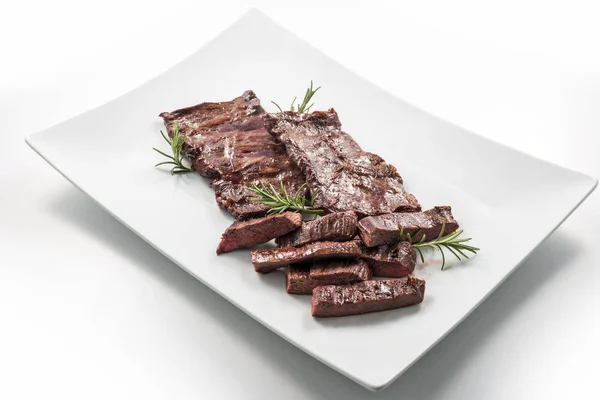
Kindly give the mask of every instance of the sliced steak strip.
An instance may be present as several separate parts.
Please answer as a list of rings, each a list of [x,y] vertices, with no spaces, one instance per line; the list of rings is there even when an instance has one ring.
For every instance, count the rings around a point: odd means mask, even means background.
[[[349,285],[339,286],[332,285],[316,287],[313,291],[312,302],[312,316],[317,317],[334,317],[361,314],[398,308],[417,304],[423,302],[426,281],[410,276],[401,279],[393,280],[371,280]]]
[[[302,114],[288,111],[281,113],[264,115],[265,126],[268,132],[277,138],[285,145],[288,155],[305,174],[310,190],[314,195],[313,206],[330,212],[355,211],[359,217],[404,211],[419,211],[421,207],[414,196],[406,192],[402,184],[402,179],[394,167],[375,154],[364,151],[349,135],[341,130],[341,124],[335,111],[331,109],[327,111],[317,111],[310,114]]]
[[[343,242],[322,241],[309,244],[305,246],[296,248],[292,247],[285,248],[263,249],[251,250],[252,262],[256,271],[262,273],[267,273],[289,264],[299,263],[328,258],[358,258],[361,254],[359,246],[355,241]]]
[[[421,240],[423,234],[426,234],[426,241],[434,239],[439,235],[442,225],[445,221],[445,225],[444,236],[457,230],[459,226],[452,214],[450,206],[437,206],[429,210],[423,212],[407,213],[395,213],[368,217],[359,221],[358,225],[360,237],[367,247],[372,247],[387,244],[389,245],[397,243],[401,240],[400,235],[400,229],[403,228],[403,239],[406,240],[406,234],[409,233],[413,236],[413,242]]]
[[[398,278],[410,275],[414,270],[417,258],[416,251],[410,243],[406,242],[401,242],[395,245],[385,245],[369,248],[365,246],[361,246],[362,253],[362,257],[372,269],[373,275],[379,277]]]
[[[335,213],[329,214],[311,221],[306,222],[297,230],[279,238],[275,241],[282,247],[295,247],[318,241],[347,241],[353,238],[356,232],[358,219],[354,212],[345,212],[341,213]]]
[[[325,285],[344,285],[371,279],[371,270],[364,260],[357,259],[355,260],[332,260],[320,261],[308,266],[305,264],[298,264],[289,266],[287,270],[287,292],[291,294],[311,294],[313,289],[318,286]]]
[[[201,175],[213,179],[212,186],[215,191],[218,204],[238,219],[246,219],[251,217],[264,215],[269,207],[253,201],[254,194],[246,190],[245,186],[259,180],[279,186],[279,182],[283,181],[288,191],[295,192],[306,181],[303,175],[287,156],[284,146],[266,132],[262,118],[265,111],[260,105],[260,101],[252,91],[246,91],[243,95],[227,102],[213,103],[204,103],[194,106],[160,114],[164,121],[169,135],[172,137],[174,124],[178,122],[180,134],[184,136],[185,142],[182,150],[182,154],[189,154],[193,161],[192,168]]]
[[[294,212],[285,212],[279,214],[242,221],[236,221],[223,233],[220,244],[217,249],[217,254],[226,253],[237,249],[249,247],[259,244],[265,243],[275,238],[290,232],[301,226],[302,222],[302,218],[301,214]]]

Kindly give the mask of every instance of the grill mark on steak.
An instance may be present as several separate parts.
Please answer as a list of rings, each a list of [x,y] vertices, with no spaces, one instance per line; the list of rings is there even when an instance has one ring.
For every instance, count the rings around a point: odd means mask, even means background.
[[[289,192],[295,193],[305,181],[304,176],[286,154],[284,146],[265,131],[262,116],[265,112],[253,91],[249,91],[231,101],[215,103],[204,103],[170,112],[163,112],[159,116],[163,118],[168,134],[172,138],[175,121],[179,126],[179,131],[185,140],[182,150],[182,154],[189,154],[192,159],[192,168],[202,176],[213,179],[211,186],[215,190],[217,203],[237,219],[243,219],[265,215],[270,207],[253,201],[254,194],[246,190],[244,187],[260,180],[267,184],[279,185],[281,180]]]
[[[363,151],[351,136],[341,130],[341,124],[335,110],[331,109],[327,111],[317,111],[310,114],[301,114],[289,111],[264,115],[265,127],[268,132],[280,140],[285,146],[289,156],[307,177],[308,186],[314,195],[313,205],[317,208],[322,208],[330,212],[353,211],[361,217],[403,211],[409,212],[422,210],[414,195],[406,192],[402,184],[402,179],[394,167],[375,154]]]
[[[353,238],[356,232],[358,219],[354,212],[344,212],[342,213],[332,213],[308,222],[304,222],[300,228],[277,239],[276,242],[281,247],[295,247],[318,241],[347,241]]]
[[[222,236],[221,241],[217,249],[217,254],[226,253],[237,249],[249,247],[267,242],[275,238],[290,232],[301,226],[302,222],[302,217],[299,213],[293,212],[285,212],[279,214],[242,221],[236,221],[226,229]]]
[[[342,285],[349,284],[371,279],[371,270],[364,260],[357,259],[355,260],[329,260],[317,262],[309,266],[305,264],[290,265],[287,270],[286,287],[287,292],[291,294],[311,294],[313,289],[318,286],[325,285]]]
[[[401,279],[391,280],[373,280],[342,286],[330,285],[317,287],[313,290],[312,301],[312,316],[317,317],[334,317],[361,314],[398,308],[417,304],[423,301],[426,281],[410,276]]]
[[[359,246],[355,241],[341,242],[322,241],[308,244],[302,247],[293,247],[269,249],[259,249],[250,251],[253,265],[256,272],[263,273],[267,273],[289,264],[301,263],[311,261],[328,258],[358,258],[361,254]]]
[[[457,230],[459,226],[452,214],[451,206],[437,206],[429,210],[423,212],[407,213],[395,213],[368,217],[359,221],[358,226],[360,236],[362,240],[367,247],[372,247],[386,244],[390,245],[400,242],[400,229],[403,228],[404,235],[410,233],[413,237],[413,241],[420,241],[423,232],[426,236],[426,242],[435,239],[439,234],[443,223],[445,222],[444,236]],[[419,231],[421,231],[417,238],[413,235]]]
[[[410,243],[406,242],[401,242],[395,245],[385,245],[369,248],[361,244],[362,257],[368,264],[371,268],[374,276],[380,277],[397,278],[403,277],[411,274],[414,270],[417,258],[416,251]]]

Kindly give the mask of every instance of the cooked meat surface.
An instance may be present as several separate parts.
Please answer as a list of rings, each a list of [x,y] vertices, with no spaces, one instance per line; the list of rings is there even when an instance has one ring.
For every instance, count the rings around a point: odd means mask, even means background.
[[[358,219],[354,212],[341,212],[329,214],[311,221],[306,222],[298,229],[288,234],[277,239],[276,242],[282,247],[295,247],[318,241],[347,241],[353,238],[356,232]]]
[[[297,264],[289,266],[287,270],[287,292],[293,294],[311,294],[314,288],[321,285],[343,285],[371,279],[371,270],[365,261],[360,259],[354,260],[329,260],[319,261],[312,264]]]
[[[343,286],[330,285],[317,287],[313,290],[312,303],[312,316],[317,317],[332,317],[352,315],[398,308],[417,304],[423,302],[426,281],[410,276],[395,280],[371,280]]]
[[[404,190],[401,177],[394,167],[375,154],[364,151],[349,135],[341,130],[341,124],[335,110],[319,111],[308,114],[301,114],[289,111],[264,115],[265,126],[268,132],[277,138],[285,145],[287,153],[306,176],[309,188],[313,194],[313,206],[331,212],[354,211],[361,217],[396,212],[420,211],[421,207],[415,197]]]
[[[160,114],[164,121],[169,135],[172,137],[174,124],[178,122],[180,134],[186,139],[181,154],[188,154],[193,161],[192,168],[203,176],[213,179],[212,186],[216,193],[217,203],[239,220],[264,215],[269,207],[251,200],[255,196],[244,187],[260,180],[267,184],[279,185],[280,180],[284,183],[288,191],[295,193],[306,180],[303,175],[286,154],[284,146],[266,132],[262,118],[265,111],[260,105],[260,101],[252,91],[245,91],[243,95],[227,102],[213,103],[204,103],[194,106]]]
[[[397,243],[401,240],[400,233],[400,229],[403,228],[403,240],[405,240],[408,233],[413,237],[413,242],[420,241],[424,233],[427,241],[434,239],[439,235],[442,225],[445,221],[444,236],[457,230],[459,226],[452,214],[451,206],[437,206],[429,210],[423,212],[405,213],[395,213],[368,217],[359,221],[358,226],[360,237],[367,247],[372,247],[387,244],[389,245]]]
[[[379,277],[398,278],[410,275],[414,270],[416,263],[416,251],[410,243],[406,242],[401,242],[395,245],[385,245],[369,248],[363,245],[361,247],[362,257],[372,269],[373,275]]]
[[[341,242],[322,241],[308,244],[302,247],[293,247],[269,249],[263,249],[251,250],[251,254],[252,262],[256,271],[262,273],[267,273],[289,264],[301,263],[306,262],[329,258],[358,258],[361,254],[359,246],[355,241]]]
[[[278,214],[251,219],[244,221],[236,221],[223,233],[220,244],[217,249],[217,254],[226,253],[237,249],[250,247],[267,242],[273,239],[290,232],[301,226],[302,222],[302,215],[296,212],[286,212]]]

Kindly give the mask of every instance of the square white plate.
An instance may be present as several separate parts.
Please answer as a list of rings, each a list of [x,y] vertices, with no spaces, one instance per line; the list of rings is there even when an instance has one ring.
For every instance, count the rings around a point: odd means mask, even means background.
[[[470,313],[590,194],[598,182],[593,178],[553,165],[493,142],[437,118],[398,99],[351,72],[256,11],[252,11],[202,49],[153,80],[114,101],[27,138],[29,145],[70,181],[171,260],[276,333],[333,368],[370,389],[377,390],[388,385]],[[272,109],[269,101],[286,102],[302,92],[311,79],[323,87],[316,96],[317,108],[335,107],[345,128],[365,149],[379,154],[399,169],[408,190],[417,196],[424,208],[445,204],[453,205],[454,214],[481,253],[470,261],[442,270],[434,259],[417,268],[417,275],[427,280],[426,298],[420,306],[354,317],[315,320],[310,316],[310,296],[286,295],[284,273],[261,275],[254,273],[247,250],[216,257],[215,250],[222,232],[233,219],[219,210],[206,180],[194,174],[173,176],[152,166],[162,158],[150,149],[155,146],[165,149],[159,130],[164,128],[157,114],[205,101],[225,101],[253,88],[267,109]]]

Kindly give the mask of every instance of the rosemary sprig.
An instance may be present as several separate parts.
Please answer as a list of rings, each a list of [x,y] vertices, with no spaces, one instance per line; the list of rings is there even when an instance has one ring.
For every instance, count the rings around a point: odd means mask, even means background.
[[[271,207],[268,212],[269,215],[283,212],[289,210],[299,211],[309,213],[318,214],[323,212],[323,210],[312,208],[312,201],[305,198],[305,196],[301,196],[302,191],[306,186],[306,182],[301,186],[295,194],[291,195],[288,194],[284,184],[280,181],[280,192],[278,192],[272,184],[267,185],[263,182],[260,182],[260,185],[255,182],[250,186],[246,186],[246,189],[258,195],[260,197],[253,199],[253,200]]]
[[[192,168],[186,167],[183,163],[184,157],[181,153],[181,150],[184,143],[184,137],[179,132],[179,125],[176,121],[173,128],[173,138],[170,139],[164,134],[162,130],[160,132],[163,138],[170,146],[173,155],[171,156],[156,148],[152,149],[170,160],[164,161],[156,164],[155,167],[162,165],[174,165],[170,171],[172,175],[174,174],[192,172]]]
[[[295,111],[299,113],[306,113],[310,112],[310,110],[314,103],[308,105],[310,101],[314,95],[321,87],[319,87],[313,90],[313,82],[311,79],[310,87],[306,90],[304,98],[301,104],[297,105],[295,110],[294,105],[298,97],[294,97],[290,107],[290,111]],[[282,108],[278,104],[273,101],[270,101],[278,108],[279,112],[283,112]]]
[[[463,232],[463,230],[458,230],[444,237],[443,236],[445,229],[445,222],[443,222],[439,235],[435,240],[429,242],[425,242],[426,236],[423,232],[421,240],[411,245],[416,249],[420,256],[422,262],[424,262],[424,258],[422,249],[427,247],[439,250],[442,256],[442,265],[441,269],[444,270],[446,258],[442,248],[444,248],[451,252],[460,262],[462,260],[461,256],[469,260],[469,256],[464,252],[469,252],[476,254],[480,249],[476,247],[465,244],[467,242],[471,240],[471,238],[458,238]],[[411,244],[414,238],[422,231],[418,231],[413,236],[407,232],[406,237]],[[403,227],[400,232],[401,239],[404,239]]]

